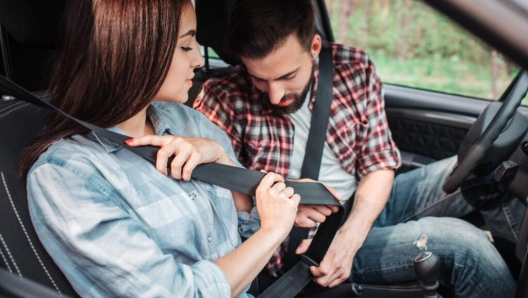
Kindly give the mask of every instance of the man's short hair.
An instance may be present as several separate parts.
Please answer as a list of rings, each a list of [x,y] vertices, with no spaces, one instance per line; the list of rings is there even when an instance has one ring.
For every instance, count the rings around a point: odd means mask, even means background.
[[[309,52],[315,31],[315,10],[310,0],[234,0],[233,9],[230,19],[227,32],[226,40],[228,48],[232,53],[240,57],[255,59],[263,58],[280,46],[292,33],[296,34],[302,46]]]

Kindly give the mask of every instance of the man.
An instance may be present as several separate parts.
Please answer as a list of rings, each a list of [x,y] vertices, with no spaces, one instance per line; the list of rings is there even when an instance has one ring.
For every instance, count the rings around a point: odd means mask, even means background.
[[[436,218],[427,216],[462,216],[478,208],[486,206],[485,216],[494,235],[515,241],[519,222],[515,222],[508,204],[489,177],[467,185],[454,194],[446,195],[440,188],[457,161],[453,158],[394,177],[394,171],[401,164],[399,151],[392,140],[385,116],[381,82],[369,57],[362,51],[332,43],[333,65],[333,96],[329,123],[327,133],[318,181],[334,188],[345,201],[353,195],[354,202],[351,213],[337,234],[319,267],[310,267],[316,282],[323,286],[335,287],[352,275],[355,282],[394,283],[414,280],[413,259],[420,251],[428,250],[438,254],[444,264],[439,281],[454,290],[459,297],[512,297],[515,289],[515,282],[506,265],[484,232],[463,221],[453,218]],[[251,169],[273,171],[291,179],[299,180],[319,75],[318,58],[322,45],[321,37],[315,33],[315,16],[310,0],[239,0],[234,2],[227,38],[228,46],[244,63],[232,74],[222,79],[212,79],[205,83],[194,107],[228,133],[240,162]],[[305,221],[322,222],[325,217],[311,206],[302,206],[299,211]],[[281,275],[282,260],[274,258],[267,268],[275,275]],[[295,252],[303,253],[311,243],[307,239]]]

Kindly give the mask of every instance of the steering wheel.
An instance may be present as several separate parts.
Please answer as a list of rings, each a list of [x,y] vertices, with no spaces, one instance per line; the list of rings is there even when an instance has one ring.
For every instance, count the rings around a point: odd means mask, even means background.
[[[521,70],[509,92],[504,102],[482,134],[476,140],[465,155],[461,157],[460,151],[458,155],[458,164],[450,175],[446,179],[443,186],[443,190],[447,193],[453,193],[482,161],[488,151],[512,118],[525,95],[528,88],[528,71]],[[466,136],[463,143],[467,141],[472,136],[471,131],[475,129],[475,125],[491,111],[487,108],[479,117]]]

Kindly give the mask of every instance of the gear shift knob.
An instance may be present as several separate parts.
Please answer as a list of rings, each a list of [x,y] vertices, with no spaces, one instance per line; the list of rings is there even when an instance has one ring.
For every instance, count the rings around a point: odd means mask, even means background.
[[[441,262],[438,256],[430,252],[422,252],[416,256],[414,262],[414,270],[417,276],[421,283],[424,290],[424,298],[442,298],[436,291],[438,288],[439,284],[437,280],[439,276],[441,268]]]

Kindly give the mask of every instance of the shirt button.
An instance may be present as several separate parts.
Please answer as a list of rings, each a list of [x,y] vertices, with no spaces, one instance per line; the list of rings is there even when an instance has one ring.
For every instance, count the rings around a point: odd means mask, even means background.
[[[194,200],[196,197],[196,193],[192,192],[194,193],[190,193],[189,196],[191,200]]]
[[[211,242],[212,241],[212,237],[210,236],[207,237],[208,242]]]

